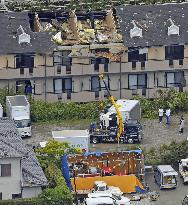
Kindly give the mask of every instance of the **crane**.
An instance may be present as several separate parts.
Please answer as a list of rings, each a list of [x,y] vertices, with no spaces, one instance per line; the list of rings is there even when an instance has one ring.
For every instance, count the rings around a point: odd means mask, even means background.
[[[119,145],[120,139],[120,138],[124,130],[124,126],[122,117],[121,112],[120,112],[117,104],[116,103],[114,96],[112,95],[111,94],[106,82],[103,74],[100,74],[99,77],[100,80],[103,81],[105,88],[107,91],[109,100],[110,100],[116,111],[118,119],[118,125],[117,140]]]

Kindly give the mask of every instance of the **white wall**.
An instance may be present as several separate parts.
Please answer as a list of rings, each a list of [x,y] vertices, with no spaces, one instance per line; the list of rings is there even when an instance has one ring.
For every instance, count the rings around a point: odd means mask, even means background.
[[[23,187],[22,194],[22,198],[28,198],[37,197],[42,191],[41,187],[40,186],[38,187]]]
[[[11,164],[11,176],[9,177],[1,177],[0,175],[0,192],[2,192],[2,199],[12,199],[12,194],[20,194],[21,192],[21,179],[22,173],[21,175],[20,160],[22,159],[18,158],[6,158],[4,159],[0,159],[0,164]]]

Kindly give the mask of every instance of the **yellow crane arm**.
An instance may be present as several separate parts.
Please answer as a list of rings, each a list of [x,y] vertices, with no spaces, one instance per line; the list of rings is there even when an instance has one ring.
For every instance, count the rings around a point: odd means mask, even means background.
[[[107,89],[108,95],[108,96],[112,104],[115,108],[117,115],[119,123],[118,124],[118,128],[117,137],[118,143],[119,145],[121,135],[122,135],[124,127],[123,122],[122,116],[120,111],[119,110],[118,106],[114,98],[115,97],[111,95],[110,92],[109,88],[108,87],[104,78],[103,74],[101,74],[100,76],[99,74],[100,81],[101,79],[104,83],[106,91]]]

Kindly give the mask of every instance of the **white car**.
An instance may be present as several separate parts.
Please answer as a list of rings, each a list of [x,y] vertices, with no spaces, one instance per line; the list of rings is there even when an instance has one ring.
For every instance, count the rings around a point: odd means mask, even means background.
[[[114,203],[114,200],[108,197],[99,197],[97,198],[86,198],[85,201],[85,205],[117,205],[115,201]]]
[[[119,187],[109,186],[105,183],[107,182],[101,181],[95,181],[94,184],[93,192],[96,193],[106,193],[113,194],[117,196],[119,196],[123,195],[123,193],[120,189]]]
[[[131,205],[130,199],[126,197],[122,196],[118,196],[113,194],[107,193],[89,193],[88,196],[88,198],[110,198],[116,203],[114,204],[121,205]]]

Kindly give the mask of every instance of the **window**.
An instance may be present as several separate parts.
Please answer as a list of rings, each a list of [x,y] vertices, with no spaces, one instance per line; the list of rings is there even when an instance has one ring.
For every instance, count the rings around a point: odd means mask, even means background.
[[[31,81],[29,80],[22,80],[20,81],[16,81],[16,93],[25,93],[27,95],[28,94],[32,94],[33,86],[32,88]]]
[[[104,66],[104,71],[107,72],[108,72],[108,69],[109,59],[102,56],[104,55],[102,54],[109,53],[109,49],[107,48],[100,48],[102,49],[98,49],[92,50],[92,53],[97,54],[101,57],[93,58],[91,58],[91,64],[94,64],[94,70],[95,72],[99,72],[99,64],[103,64]]]
[[[91,78],[91,91],[95,92],[100,91],[100,80],[98,76],[94,76],[92,77]]]
[[[72,91],[72,78],[63,78],[59,79],[54,79],[54,93],[58,94],[63,93],[71,93]]]
[[[22,198],[21,193],[19,194],[12,194],[12,199],[21,198]]]
[[[183,84],[184,80],[184,72],[182,71],[180,72],[170,72],[166,73],[166,87],[179,87],[183,85],[184,83]]]
[[[1,177],[6,177],[11,176],[11,164],[2,164],[0,165],[1,169]]]
[[[54,56],[53,54],[54,58],[53,56],[54,65],[55,65],[71,66],[72,64],[72,57],[69,57],[69,54],[72,52],[69,50],[66,50],[62,51],[54,52]]]
[[[95,72],[99,72],[99,64],[103,64],[104,66],[104,71],[107,72],[108,72],[108,69],[109,59],[101,57],[102,58],[91,58],[91,64],[94,64],[94,70]]]
[[[147,60],[147,53],[139,54],[139,50],[140,49],[136,48],[129,47],[128,54],[128,62],[133,62],[134,61],[139,62],[137,61],[143,62]]]
[[[136,89],[140,89],[147,88],[147,74],[129,74],[128,77],[128,88],[130,89],[134,89],[132,90]]]
[[[62,53],[60,52],[54,52],[53,59],[54,65],[61,65],[62,63]]]
[[[182,45],[172,45],[170,46],[166,46],[165,49],[165,59],[168,60],[175,60],[184,59],[184,46]]]
[[[16,68],[33,68],[34,66],[34,56],[29,54],[19,54],[21,55],[17,55],[16,58]]]

